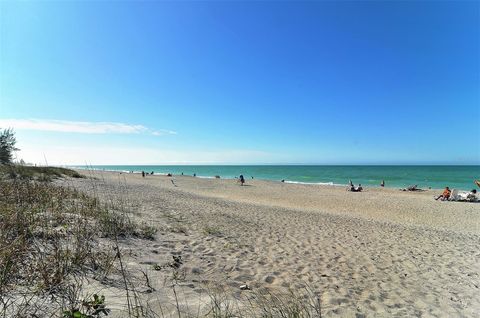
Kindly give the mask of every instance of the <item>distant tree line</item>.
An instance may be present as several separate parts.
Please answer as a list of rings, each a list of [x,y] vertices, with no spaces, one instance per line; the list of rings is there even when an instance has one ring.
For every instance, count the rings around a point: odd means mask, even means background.
[[[13,152],[18,150],[20,150],[15,147],[16,141],[16,139],[14,135],[14,131],[12,129],[8,128],[9,129],[0,129],[0,164],[11,164],[12,162],[13,156]]]

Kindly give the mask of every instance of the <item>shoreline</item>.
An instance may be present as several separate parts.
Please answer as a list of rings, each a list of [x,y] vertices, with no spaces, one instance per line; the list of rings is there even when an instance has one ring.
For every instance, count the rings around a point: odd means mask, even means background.
[[[327,186],[332,187],[345,188],[349,186],[347,183],[343,184],[340,184],[332,182],[307,182],[283,179],[285,181],[270,179],[264,179],[260,178],[250,179],[246,178],[247,182],[254,180],[268,182],[290,184],[295,184],[311,186]],[[175,178],[178,177],[187,177],[203,179],[217,179],[234,181],[238,179],[234,177],[231,178],[220,176],[220,179],[213,176],[195,175],[197,176],[189,175],[173,174],[168,176],[169,173],[161,172],[155,172],[153,175],[149,174],[145,174],[149,177],[158,177],[158,176]],[[105,172],[125,174],[141,175],[141,171],[114,170],[95,168],[85,168],[73,166],[69,168],[79,171],[84,171]],[[384,188],[379,185],[363,185],[363,189],[390,189],[402,191],[402,188],[395,186],[389,186],[387,182]],[[427,188],[419,188],[419,192],[430,191],[435,191],[441,193],[445,188],[437,188],[429,187]],[[451,188],[463,191],[469,191],[475,188],[474,184],[470,189],[458,188]],[[418,191],[406,191],[409,192],[416,192]],[[405,185],[406,188],[411,185]]]

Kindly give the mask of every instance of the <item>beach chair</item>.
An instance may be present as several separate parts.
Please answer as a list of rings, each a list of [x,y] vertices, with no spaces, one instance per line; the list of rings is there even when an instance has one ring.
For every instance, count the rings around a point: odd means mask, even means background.
[[[452,189],[450,196],[448,200],[449,201],[459,201],[460,199],[459,193],[457,189]]]

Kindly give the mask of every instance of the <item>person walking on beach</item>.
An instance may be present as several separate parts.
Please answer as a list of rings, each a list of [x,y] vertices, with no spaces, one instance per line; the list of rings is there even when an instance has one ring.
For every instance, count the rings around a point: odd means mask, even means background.
[[[239,179],[242,187],[244,185],[245,181],[244,177],[245,176],[241,175],[240,174]]]
[[[383,179],[380,185],[382,187],[386,186],[385,185],[385,181]]]
[[[143,170],[142,172],[142,176],[144,179],[145,175],[145,172]]]

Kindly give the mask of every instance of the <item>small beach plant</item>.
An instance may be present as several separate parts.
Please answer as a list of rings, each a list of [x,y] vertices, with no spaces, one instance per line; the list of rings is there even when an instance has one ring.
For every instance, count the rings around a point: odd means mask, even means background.
[[[88,300],[83,301],[80,308],[64,311],[63,316],[65,318],[99,318],[103,316],[107,316],[111,309],[106,308],[105,301],[105,296],[99,296],[95,293],[92,298]]]

